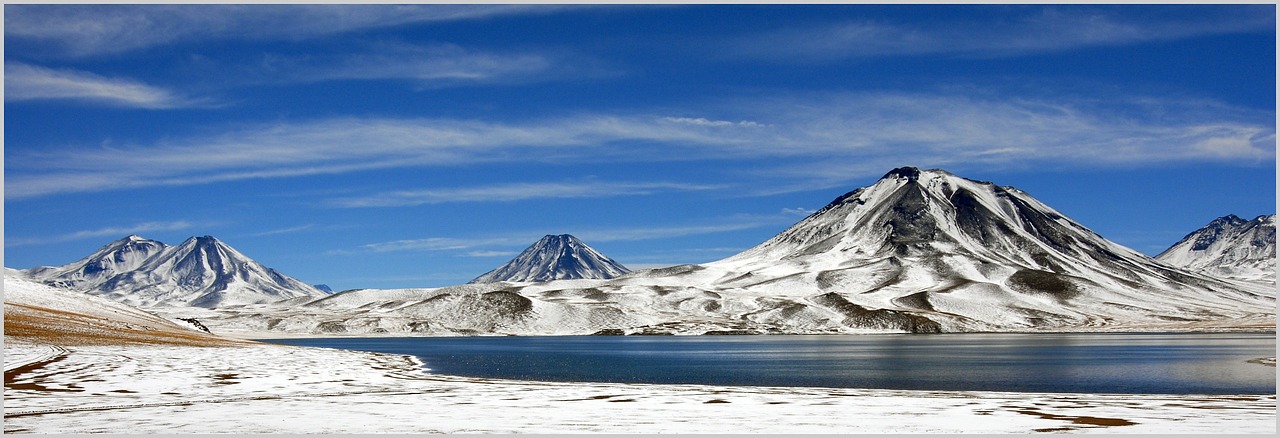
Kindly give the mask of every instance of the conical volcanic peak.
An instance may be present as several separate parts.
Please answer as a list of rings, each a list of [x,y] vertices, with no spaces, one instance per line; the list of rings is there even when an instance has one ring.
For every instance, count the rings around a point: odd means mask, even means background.
[[[546,235],[507,263],[469,282],[471,284],[503,281],[518,282],[535,282],[565,279],[608,279],[630,272],[627,268],[585,244],[570,234]]]
[[[1039,291],[1064,299],[1076,296],[1079,291],[1092,287],[1128,290],[1144,285],[1181,286],[1188,278],[1135,251],[1109,241],[1016,188],[962,178],[945,171],[905,167],[892,170],[874,184],[850,192],[761,245],[727,259],[709,265],[739,271],[802,275],[818,272],[824,283],[836,284],[834,272],[846,272],[850,278],[870,266],[880,266],[871,277],[884,278],[858,288],[872,287],[867,293],[880,290],[923,291],[948,288],[960,284],[984,284],[1003,288]]]
[[[1177,267],[1205,273],[1218,277],[1275,283],[1276,275],[1275,215],[1258,216],[1252,220],[1246,220],[1234,215],[1228,215],[1213,220],[1204,227],[1191,233],[1165,251],[1158,255],[1156,259]]]

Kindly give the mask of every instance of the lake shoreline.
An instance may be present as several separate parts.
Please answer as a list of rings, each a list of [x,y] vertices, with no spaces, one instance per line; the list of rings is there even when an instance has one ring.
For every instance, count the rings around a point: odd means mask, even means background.
[[[1269,333],[1121,334],[1108,333],[1006,334],[953,334],[945,336],[890,335],[876,336],[684,336],[620,337],[576,336],[299,338],[263,340],[274,344],[414,355],[430,365],[433,372],[464,377],[510,379],[523,381],[809,387],[906,390],[1142,394],[1274,394],[1275,373],[1258,365],[1274,356],[1275,335]]]

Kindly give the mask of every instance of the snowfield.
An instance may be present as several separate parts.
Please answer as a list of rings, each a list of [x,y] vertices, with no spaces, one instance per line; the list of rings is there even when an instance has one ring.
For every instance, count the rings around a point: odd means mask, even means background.
[[[57,357],[13,374],[6,371],[5,433],[562,433],[965,433],[1100,432],[1111,433],[1274,433],[1276,429],[1276,397],[1272,395],[1203,396],[1058,394],[873,390],[809,388],[530,382],[452,377],[432,374],[410,356],[258,344],[235,347],[204,347],[157,345],[73,346]],[[5,339],[6,370],[12,358],[38,357],[48,346]]]

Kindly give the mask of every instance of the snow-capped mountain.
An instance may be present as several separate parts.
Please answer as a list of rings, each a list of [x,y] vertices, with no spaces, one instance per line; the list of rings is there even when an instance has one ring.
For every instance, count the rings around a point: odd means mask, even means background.
[[[326,295],[312,286],[265,267],[211,236],[192,237],[174,247],[136,236],[130,236],[108,244],[85,259],[60,267],[40,267],[25,271],[29,277],[47,284],[61,286],[108,298],[130,305],[144,307],[186,306],[211,308],[228,305],[262,303],[300,297],[320,297]]]
[[[1276,239],[1275,214],[1261,216],[1248,220],[1232,215],[1215,219],[1204,227],[1189,234],[1165,251],[1156,256],[1157,260],[1182,268],[1220,277],[1263,282],[1276,284]]]
[[[365,334],[648,334],[938,332],[1053,330],[1169,330],[1275,327],[1275,289],[1261,284],[1228,281],[1175,268],[1107,240],[1018,189],[962,178],[942,170],[894,169],[872,185],[848,193],[773,238],[745,252],[716,262],[637,271],[604,280],[563,280],[534,283],[487,283],[431,289],[354,290],[307,303],[234,309],[200,319],[230,330]]]
[[[119,274],[135,270],[148,260],[169,247],[164,243],[135,235],[131,235],[110,243],[86,257],[70,264],[58,267],[39,267],[26,271],[30,277],[41,280],[50,285],[76,290],[87,290],[95,288]]]
[[[592,248],[573,236],[567,234],[545,236],[507,263],[472,280],[468,284],[487,283],[503,281],[512,282],[535,282],[570,279],[608,279],[630,272],[627,268]]]

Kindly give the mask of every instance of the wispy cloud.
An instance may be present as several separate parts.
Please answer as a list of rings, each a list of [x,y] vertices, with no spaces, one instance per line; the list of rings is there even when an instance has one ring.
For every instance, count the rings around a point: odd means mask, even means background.
[[[163,109],[198,106],[208,106],[210,102],[187,98],[169,90],[128,79],[106,77],[83,71],[47,68],[15,62],[5,62],[4,83],[5,101],[52,100],[73,100],[94,102],[106,105],[151,109]]]
[[[36,244],[45,244],[106,237],[119,238],[129,235],[140,234],[152,232],[186,230],[196,226],[190,222],[186,221],[172,221],[168,222],[146,222],[128,226],[119,226],[77,231],[60,235],[34,238],[6,238],[5,246],[20,246]]]
[[[557,54],[536,52],[496,52],[480,51],[449,44],[439,44],[427,46],[384,42],[359,50],[328,54],[309,53],[305,55],[267,54],[260,63],[239,68],[246,70],[246,76],[255,77],[261,82],[317,82],[337,80],[408,80],[428,88],[477,83],[524,83],[594,74],[587,71],[575,70],[575,65],[588,63],[580,56],[570,61]]]
[[[368,29],[387,28],[411,24],[483,19],[507,15],[551,13],[565,7],[550,5],[478,5],[5,5],[5,43],[32,43],[45,45],[46,54],[78,57],[117,53],[150,47],[189,41],[234,40],[272,40],[295,41],[341,34]]]
[[[663,121],[701,126],[724,127],[746,127],[753,128],[764,127],[765,125],[754,121],[744,120],[740,121],[716,120],[710,120],[706,118],[699,117],[695,118],[685,117],[662,117]]]
[[[363,253],[377,253],[410,251],[427,252],[453,252],[466,257],[483,257],[515,254],[537,240],[546,233],[536,231],[526,231],[497,235],[470,237],[433,237],[417,239],[406,239],[366,244],[354,249],[334,250],[326,253],[330,255],[347,255]],[[726,217],[700,224],[647,227],[605,228],[575,230],[570,233],[588,243],[656,240],[739,231],[764,227],[784,227],[795,222],[794,216],[787,214],[763,215],[744,215]]]
[[[641,147],[609,151],[610,145],[643,141],[652,149],[662,145],[724,144],[741,140],[698,127],[666,123],[652,117],[622,117],[607,115],[589,115],[521,123],[506,123],[471,120],[429,119],[336,119],[240,129],[221,134],[164,141],[149,145],[107,148],[72,148],[6,156],[6,196],[14,198],[156,186],[186,185],[260,178],[273,178],[340,173],[397,167],[438,166],[499,162],[525,162],[596,159],[613,156],[640,157]],[[120,169],[130,169],[129,178],[119,178]],[[662,155],[654,150],[650,156]]]
[[[306,224],[304,225],[271,230],[251,234],[252,237],[260,237],[295,233],[313,230],[317,228],[316,224]]]
[[[588,242],[640,241],[692,236],[746,230],[776,224],[776,221],[757,218],[748,220],[730,221],[721,224],[663,227],[628,228],[586,230],[574,234]]]
[[[378,253],[387,252],[414,251],[447,251],[470,250],[477,248],[498,246],[527,245],[536,240],[538,235],[533,232],[526,235],[520,234],[508,236],[471,238],[450,238],[436,237],[417,239],[407,239],[366,244],[354,251],[346,250],[331,251],[330,254],[345,254],[365,252],[374,252]]]
[[[518,183],[475,187],[405,190],[382,193],[359,197],[350,197],[332,200],[329,204],[340,207],[397,207],[458,202],[506,202],[536,199],[589,198],[648,195],[676,191],[699,191],[719,189],[723,186],[665,182],[605,182],[590,180],[581,182],[551,183]]]
[[[65,148],[42,152],[6,153],[6,197],[17,199],[68,193],[345,173],[401,167],[436,167],[506,163],[659,162],[677,160],[756,160],[752,173],[739,176],[757,186],[756,193],[847,181],[909,163],[925,166],[1024,166],[1042,164],[1089,166],[1207,161],[1261,164],[1276,159],[1274,113],[1193,100],[1116,97],[1105,101],[1064,98],[1026,98],[981,94],[880,92],[778,97],[726,103],[743,117],[700,117],[706,120],[749,120],[762,126],[674,122],[665,115],[583,114],[524,121],[346,118],[229,129],[220,132],[119,147]],[[525,200],[537,186],[506,185],[472,189],[408,190],[340,200],[349,206],[408,205],[457,201],[485,196]],[[616,183],[598,191],[694,190],[706,187],[652,186]],[[568,185],[540,187],[559,197],[595,196],[586,188]],[[129,169],[129,178],[121,178],[121,169]]]
[[[1231,8],[1184,5],[1164,11],[1171,14],[1120,14],[1116,7],[1072,6],[1026,9],[1024,13],[996,21],[984,17],[972,22],[942,19],[922,24],[904,25],[885,19],[863,19],[803,28],[786,28],[768,31],[732,42],[724,52],[732,56],[795,61],[824,61],[857,58],[945,54],[970,57],[1002,57],[1067,50],[1086,47],[1127,45],[1156,41],[1167,41],[1197,36],[1275,30],[1275,10],[1267,5],[1241,5]],[[1005,13],[1015,9],[1001,8]]]
[[[795,208],[783,208],[781,211],[782,214],[790,216],[807,216],[813,214],[816,210],[809,209],[801,207]]]
[[[516,251],[505,251],[483,250],[478,251],[472,251],[465,254],[465,256],[470,257],[486,258],[489,257],[510,257],[520,254]]]

